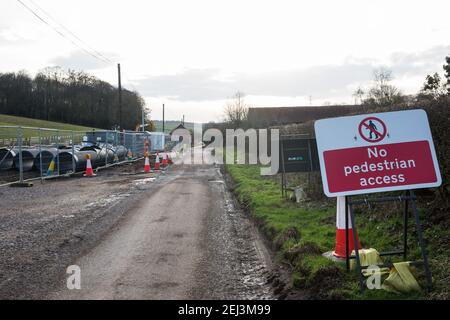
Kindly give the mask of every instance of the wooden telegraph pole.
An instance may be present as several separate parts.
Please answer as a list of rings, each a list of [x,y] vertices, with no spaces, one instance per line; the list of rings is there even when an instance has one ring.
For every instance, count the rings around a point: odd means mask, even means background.
[[[164,134],[165,130],[165,106],[163,103],[162,108],[162,131]]]
[[[120,63],[118,63],[118,86],[119,110],[119,128],[122,129],[122,95],[121,78],[121,70]]]

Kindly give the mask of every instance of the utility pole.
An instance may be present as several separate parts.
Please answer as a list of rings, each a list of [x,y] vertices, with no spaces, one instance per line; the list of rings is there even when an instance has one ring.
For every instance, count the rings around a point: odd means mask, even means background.
[[[144,133],[145,129],[144,131],[145,125],[145,118],[144,107],[142,107],[142,130]]]
[[[163,103],[162,108],[162,131],[164,134],[165,130],[165,106]]]
[[[121,78],[121,70],[120,63],[118,63],[118,82],[119,106],[119,129],[122,129],[122,95]]]
[[[185,123],[185,115],[183,115],[182,122],[183,127]]]

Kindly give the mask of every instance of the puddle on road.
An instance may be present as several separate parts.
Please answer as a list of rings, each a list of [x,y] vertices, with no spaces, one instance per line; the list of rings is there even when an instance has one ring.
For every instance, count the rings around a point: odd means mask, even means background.
[[[146,178],[142,179],[133,180],[132,184],[139,190],[143,190],[147,189],[152,185],[150,184],[156,180],[155,176],[150,178]]]
[[[133,180],[133,184],[135,185],[139,185],[144,184],[155,181],[157,179],[153,177],[152,178],[148,178]]]
[[[116,194],[110,195],[106,198],[99,198],[94,202],[89,203],[84,207],[88,209],[95,207],[105,207],[111,204],[119,201],[131,195],[131,193],[125,193],[121,194]]]
[[[208,182],[213,183],[218,183],[222,184],[226,183],[222,180],[208,180]]]

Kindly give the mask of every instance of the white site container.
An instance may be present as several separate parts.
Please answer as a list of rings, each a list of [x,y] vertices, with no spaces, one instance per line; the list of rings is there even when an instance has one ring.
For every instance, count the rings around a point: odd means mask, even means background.
[[[150,150],[151,152],[155,152],[157,150],[161,151],[164,150],[165,144],[165,134],[162,132],[148,132],[150,136]]]

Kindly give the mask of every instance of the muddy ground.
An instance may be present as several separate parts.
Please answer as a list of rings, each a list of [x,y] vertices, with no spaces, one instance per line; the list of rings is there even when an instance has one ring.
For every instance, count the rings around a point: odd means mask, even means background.
[[[218,166],[173,166],[165,173],[142,174],[142,162],[100,171],[95,178],[67,178],[35,183],[32,188],[0,187],[0,299],[44,299],[48,298],[101,299],[173,299],[177,298],[198,299],[271,299],[284,298],[290,294],[289,276],[273,260],[254,225],[239,208],[228,190]],[[67,265],[80,264],[85,272],[85,291],[67,293],[65,286]],[[193,206],[185,211],[190,214],[180,220],[179,212],[184,210],[186,201]],[[96,272],[100,269],[103,277],[98,277]],[[148,210],[159,205],[159,210]],[[185,192],[182,185],[190,186]]]

